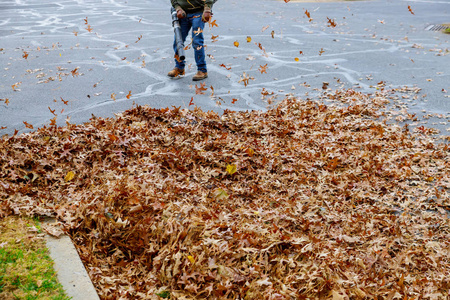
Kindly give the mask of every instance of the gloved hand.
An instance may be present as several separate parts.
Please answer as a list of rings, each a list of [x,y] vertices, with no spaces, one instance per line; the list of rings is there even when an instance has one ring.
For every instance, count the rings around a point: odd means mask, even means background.
[[[184,10],[180,7],[179,6],[176,10],[177,14],[177,18],[180,19],[182,19],[186,17],[186,14]]]
[[[207,7],[205,7],[204,10],[202,17],[202,21],[205,22],[205,23],[210,21],[212,15],[211,8]]]

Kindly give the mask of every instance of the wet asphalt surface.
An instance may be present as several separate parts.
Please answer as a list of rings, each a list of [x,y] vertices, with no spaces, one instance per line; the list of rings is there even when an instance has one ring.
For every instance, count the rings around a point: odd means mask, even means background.
[[[172,46],[173,40],[169,0],[60,0],[1,0],[0,5],[0,131],[0,135],[29,131],[24,122],[37,128],[48,124],[56,117],[57,124],[62,125],[68,120],[72,123],[84,123],[93,116],[110,117],[135,105],[147,105],[157,108],[177,106],[192,108],[196,105],[207,111],[268,109],[268,100],[275,103],[290,94],[303,98],[316,99],[322,92],[323,83],[328,81],[330,89],[352,88],[365,93],[374,93],[381,80],[386,88],[421,89],[419,94],[405,94],[392,103],[398,109],[405,109],[418,115],[431,115],[431,118],[418,122],[438,128],[445,136],[450,132],[450,34],[426,30],[430,25],[450,23],[450,0],[395,0],[349,1],[330,3],[305,3],[268,0],[219,0],[213,9],[216,26],[205,26],[205,38],[209,78],[204,81],[204,94],[195,93],[202,83],[191,81],[196,71],[192,48],[186,51],[188,67],[185,77],[173,80],[165,75],[174,67]],[[271,93],[262,99],[263,91]]]

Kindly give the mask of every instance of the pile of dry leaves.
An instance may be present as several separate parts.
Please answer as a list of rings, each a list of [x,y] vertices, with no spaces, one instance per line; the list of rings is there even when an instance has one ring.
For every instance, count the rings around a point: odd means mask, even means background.
[[[379,95],[370,96],[348,90],[335,92],[328,100],[346,105],[332,105],[290,98],[266,112],[226,112],[222,115],[195,109],[155,109],[139,106],[110,119],[94,118],[87,124],[44,128],[33,132],[0,140],[0,183],[1,215],[22,213],[42,215],[56,214],[72,237],[102,299],[343,299],[445,299],[450,296],[450,223],[449,218],[450,148],[425,130],[418,133],[410,132],[407,127],[383,122],[381,116],[387,100]]]

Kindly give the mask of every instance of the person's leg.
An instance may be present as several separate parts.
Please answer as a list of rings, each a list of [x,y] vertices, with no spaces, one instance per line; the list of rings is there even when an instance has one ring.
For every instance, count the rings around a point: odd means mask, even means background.
[[[191,28],[191,23],[187,17],[184,18],[179,20],[182,35],[183,43],[184,43],[186,39]],[[178,50],[177,50],[175,38],[174,37],[174,41],[173,46],[176,58],[175,59],[175,67],[181,70],[184,70],[185,66],[185,61],[180,61],[178,57]]]
[[[207,69],[205,57],[204,42],[203,29],[204,31],[205,24],[202,20],[202,13],[196,13],[192,19],[192,32],[193,44],[195,59],[197,66],[197,70],[202,72],[207,73]]]

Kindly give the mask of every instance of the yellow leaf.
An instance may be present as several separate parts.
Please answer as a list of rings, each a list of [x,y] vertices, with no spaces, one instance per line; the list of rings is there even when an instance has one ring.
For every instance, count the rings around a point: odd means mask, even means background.
[[[237,41],[235,41],[234,44],[235,47],[239,47],[239,42]]]
[[[67,182],[73,180],[75,176],[75,173],[71,171],[69,171],[65,177],[65,181]]]
[[[234,174],[237,170],[236,165],[232,164],[234,165],[227,165],[226,170],[230,175]]]
[[[195,263],[195,260],[193,256],[189,255],[187,257],[189,261],[193,264]]]
[[[296,56],[295,61],[298,62],[299,60],[298,56],[297,58]]]
[[[247,36],[247,43],[250,43],[252,39],[250,36]]]
[[[247,148],[246,152],[251,158],[254,154],[254,150],[251,148]]]
[[[228,193],[224,190],[220,188],[219,188],[215,190],[214,195],[214,196],[217,200],[228,199],[229,197]]]

